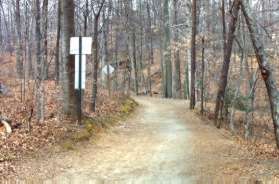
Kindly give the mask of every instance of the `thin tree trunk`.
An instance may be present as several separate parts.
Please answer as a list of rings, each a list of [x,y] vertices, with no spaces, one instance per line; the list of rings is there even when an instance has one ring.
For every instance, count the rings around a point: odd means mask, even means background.
[[[244,52],[241,47],[240,49],[241,51],[240,68],[240,72],[238,80],[236,84],[236,89],[232,102],[233,103],[232,106],[230,117],[229,126],[231,131],[234,132],[235,132],[234,117],[235,113],[235,109],[237,98],[239,97],[240,93],[240,88],[242,83],[243,75],[243,63],[244,59],[248,59],[245,57],[244,56]]]
[[[99,58],[98,54],[99,50],[98,43],[98,33],[99,15],[96,15],[94,19],[94,27],[93,44],[94,55],[93,60],[93,80],[92,97],[92,106],[91,108],[94,113],[96,110],[97,91],[98,74],[99,64]]]
[[[196,41],[197,23],[197,4],[196,0],[193,0],[192,3],[192,28],[191,45],[191,92],[190,105],[190,109],[194,109],[195,107],[196,102],[195,85],[196,66]]]
[[[16,55],[16,62],[17,74],[19,78],[22,78],[23,76],[23,48],[22,41],[21,26],[21,22],[20,5],[20,0],[16,0],[15,22],[16,22],[17,38]]]
[[[104,4],[105,0],[103,0],[99,7],[98,8],[98,12],[94,12],[94,27],[93,44],[93,51],[94,55],[93,60],[93,79],[92,96],[92,104],[91,109],[94,113],[96,111],[97,95],[98,89],[97,91],[98,83],[98,79],[99,61],[99,55],[98,40],[99,22],[100,14]]]
[[[204,37],[202,39],[202,60],[201,73],[202,71],[201,80],[201,114],[205,113],[204,112],[204,83],[205,67],[204,55],[205,53],[205,44],[204,46],[205,42]]]
[[[48,79],[48,36],[47,38],[48,34],[48,0],[43,0],[43,6],[42,10],[43,16],[43,40],[44,44],[43,51],[43,63],[44,61],[43,75],[44,79]]]
[[[151,28],[152,26],[152,22],[150,12],[150,6],[148,2],[147,1],[147,6],[148,22],[148,26],[147,30],[148,40],[149,44],[148,42],[147,47],[149,56],[148,61],[148,91],[150,96],[152,96],[152,85],[151,70],[151,66],[153,62],[153,46],[152,41],[153,43],[152,36],[152,32]],[[149,45],[150,43],[150,47]]]
[[[136,95],[139,95],[139,89],[138,74],[137,60],[136,51],[136,35],[135,30],[134,28],[132,35],[132,40],[133,44],[132,42],[133,48],[133,63],[135,83],[135,89]]]
[[[227,85],[227,80],[229,69],[231,56],[234,38],[234,35],[236,28],[238,18],[238,14],[240,7],[240,1],[242,0],[234,0],[233,4],[231,8],[231,13],[229,25],[228,40],[227,38],[226,50],[224,56],[224,60],[218,87],[216,102],[215,111],[215,119],[216,127],[219,128],[221,127],[221,121],[218,121],[220,110],[221,108],[224,104],[224,100],[225,92]]]
[[[56,82],[59,83],[60,77],[60,52],[61,30],[61,0],[58,0],[57,15],[58,15],[57,22],[57,30],[56,47],[55,64],[55,72]]]

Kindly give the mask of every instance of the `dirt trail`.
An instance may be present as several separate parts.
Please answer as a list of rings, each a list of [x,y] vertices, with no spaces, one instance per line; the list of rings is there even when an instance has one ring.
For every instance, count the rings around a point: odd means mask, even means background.
[[[104,134],[95,142],[91,141],[84,147],[74,151],[62,153],[48,158],[32,160],[24,164],[24,172],[23,177],[27,183],[49,183],[70,184],[103,183],[107,184],[118,183],[148,183],[152,184],[163,183],[185,184],[190,183],[229,183],[235,181],[241,183],[254,182],[257,177],[268,177],[275,172],[279,165],[278,161],[260,161],[256,163],[250,158],[249,154],[240,148],[231,138],[221,131],[217,131],[214,127],[207,125],[189,111],[186,101],[155,99],[141,97],[135,99],[139,102],[140,106],[134,116],[119,126],[112,129]]]

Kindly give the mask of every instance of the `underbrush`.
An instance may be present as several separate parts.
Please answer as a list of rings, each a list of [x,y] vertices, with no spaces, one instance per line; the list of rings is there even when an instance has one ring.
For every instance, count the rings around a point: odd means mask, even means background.
[[[230,136],[233,136],[235,141],[242,145],[246,149],[254,156],[261,159],[279,159],[279,151],[276,145],[273,127],[272,122],[268,116],[262,116],[264,115],[259,116],[255,115],[253,121],[253,125],[252,135],[249,139],[245,139],[245,126],[244,128],[245,120],[245,114],[240,111],[236,111],[235,113],[234,122],[235,130],[233,133],[230,129],[229,124],[229,119],[224,118],[217,121],[221,121],[221,128],[225,130]],[[214,119],[214,113],[213,109],[207,109],[202,117],[198,108],[196,112],[204,121],[213,126],[215,126]]]
[[[113,92],[110,97],[105,89],[99,89],[97,104],[97,112],[93,113],[88,108],[87,99],[90,99],[90,94],[84,97],[84,115],[86,116],[83,120],[83,126],[78,126],[76,122],[62,115],[61,110],[61,93],[54,81],[46,81],[44,82],[46,94],[45,95],[45,121],[42,123],[38,123],[35,116],[36,112],[34,101],[34,81],[29,81],[26,85],[26,91],[24,100],[21,97],[21,81],[8,78],[0,78],[10,90],[10,95],[0,97],[0,116],[3,116],[10,120],[13,131],[7,138],[0,137],[0,176],[5,175],[8,173],[13,173],[17,161],[27,157],[33,157],[44,150],[60,144],[67,150],[73,149],[76,143],[86,140],[116,123],[129,115],[133,111],[137,103],[127,96],[117,92]]]

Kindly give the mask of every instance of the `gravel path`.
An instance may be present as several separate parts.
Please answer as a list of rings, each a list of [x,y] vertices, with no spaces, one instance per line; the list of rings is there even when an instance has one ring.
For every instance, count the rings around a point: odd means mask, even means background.
[[[30,160],[22,166],[28,169],[22,175],[26,183],[88,184],[95,183],[102,184],[125,183],[170,184],[205,183],[228,183],[233,182],[240,183],[255,182],[259,176],[268,178],[272,170],[279,167],[278,160],[276,163],[256,162],[249,157],[249,153],[244,150],[232,140],[231,136],[227,135],[225,131],[218,130],[202,121],[193,113],[188,110],[188,106],[185,101],[173,100],[166,100],[154,98],[141,97],[136,99],[140,105],[136,113],[129,120],[101,135],[99,139],[94,141],[89,141],[87,145],[76,150],[37,160]]]

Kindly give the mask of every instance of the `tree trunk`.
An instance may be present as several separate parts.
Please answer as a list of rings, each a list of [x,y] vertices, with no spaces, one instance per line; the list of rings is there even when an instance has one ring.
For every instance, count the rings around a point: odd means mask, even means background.
[[[58,15],[57,22],[57,30],[56,47],[55,64],[55,74],[56,82],[59,83],[60,77],[60,52],[61,30],[61,0],[58,0],[57,15]]]
[[[261,35],[257,33],[259,32],[258,24],[254,23],[251,22],[251,19],[247,12],[243,3],[242,4],[242,11],[244,16],[249,30],[250,36],[255,52],[257,59],[257,60],[261,74],[266,86],[267,91],[269,98],[271,110],[272,119],[273,119],[274,130],[276,141],[277,146],[279,149],[279,92],[277,87],[276,84],[275,76],[273,72],[272,67],[269,62],[268,59],[267,53],[265,52],[263,43],[261,39]]]
[[[132,40],[133,44],[132,42],[133,48],[133,63],[135,83],[135,89],[136,95],[139,95],[139,89],[138,74],[137,60],[136,53],[136,35],[135,30],[134,28],[132,35]]]
[[[179,34],[178,29],[179,28],[175,27],[174,34],[174,38],[175,46],[174,50],[175,50],[174,56],[174,60],[175,64],[174,63],[175,68],[174,77],[173,94],[174,98],[181,98],[181,79],[180,62],[180,52],[178,46],[179,38]],[[174,22],[173,20],[174,25],[177,25],[178,23],[178,0],[173,0],[174,16]]]
[[[64,113],[71,116],[76,118],[77,116],[78,100],[78,96],[74,89],[75,61],[74,63],[75,58],[74,55],[70,55],[69,53],[70,49],[70,38],[74,36],[75,36],[75,31],[74,12],[74,1],[72,0],[61,0],[61,25],[62,23],[61,30],[61,35],[62,59],[61,63],[62,69],[59,71],[63,71],[60,74],[61,78],[61,82],[63,93],[63,109]]]
[[[37,88],[36,95],[36,105],[37,115],[37,119],[41,124],[44,120],[44,83],[43,85],[44,75],[43,73],[44,69],[44,62],[42,62],[41,43],[42,36],[41,33],[41,19],[40,4],[40,0],[36,0],[36,60],[37,64],[36,79],[37,79],[36,84],[36,90]]]
[[[164,25],[164,58],[165,80],[165,85],[164,96],[167,98],[171,98],[172,96],[172,68],[171,57],[170,32],[169,12],[169,0],[164,0],[164,15],[163,19]]]
[[[195,107],[196,100],[195,93],[195,84],[196,66],[196,41],[197,23],[197,2],[198,1],[194,0],[192,2],[192,28],[191,45],[191,90],[190,105],[190,109],[194,109]]]
[[[147,2],[147,6],[148,22],[148,26],[147,30],[148,40],[149,43],[147,43],[148,55],[149,55],[148,58],[148,91],[150,96],[152,96],[152,85],[151,70],[151,66],[153,63],[153,46],[152,41],[153,43],[152,36],[152,22],[150,12],[150,7],[149,2]],[[149,45],[150,43],[150,47]]]
[[[16,0],[16,4],[15,19],[17,34],[17,38],[16,55],[16,62],[17,74],[19,78],[22,78],[23,76],[23,50],[22,41],[21,26],[21,22],[20,5],[20,0]]]
[[[48,77],[48,39],[47,41],[48,37],[47,38],[48,34],[48,0],[43,0],[43,9],[42,7],[43,15],[43,40],[44,44],[43,51],[43,63],[44,61],[43,75],[44,79],[47,79]]]
[[[242,0],[234,0],[234,1],[231,8],[231,13],[229,25],[229,29],[228,36],[226,44],[226,49],[224,55],[224,60],[219,81],[215,109],[215,119],[216,127],[220,129],[221,123],[221,121],[218,121],[220,109],[224,104],[224,100],[225,92],[227,85],[227,80],[229,69],[231,56],[234,38],[236,36],[234,35],[236,28],[238,18],[238,14],[240,7],[240,1]]]
[[[98,74],[99,64],[99,58],[98,54],[99,50],[98,43],[98,33],[99,15],[96,15],[94,19],[94,27],[93,44],[93,49],[94,53],[93,62],[93,80],[92,97],[92,106],[91,108],[94,113],[96,110],[97,91]]]
[[[204,53],[205,55],[204,51],[205,53],[205,44],[204,46],[205,42],[204,37],[202,39],[202,60],[201,73],[202,71],[201,80],[201,114],[205,113],[204,112],[204,82],[205,68]]]

